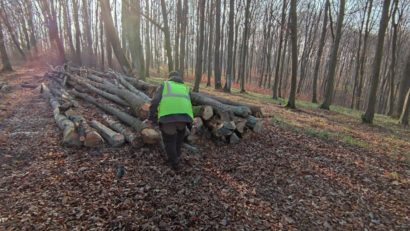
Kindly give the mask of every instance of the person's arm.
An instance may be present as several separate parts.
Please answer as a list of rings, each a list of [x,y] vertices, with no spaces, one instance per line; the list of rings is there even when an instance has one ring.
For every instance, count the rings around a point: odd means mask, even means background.
[[[152,98],[150,107],[149,112],[149,120],[154,124],[158,123],[157,122],[157,113],[159,104],[162,98],[163,85],[160,85],[155,93],[153,98]]]

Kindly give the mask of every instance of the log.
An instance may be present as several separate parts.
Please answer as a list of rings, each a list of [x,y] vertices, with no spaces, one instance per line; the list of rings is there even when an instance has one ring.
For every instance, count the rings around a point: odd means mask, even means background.
[[[77,129],[78,133],[80,137],[80,141],[83,142],[84,147],[98,148],[103,147],[104,143],[104,139],[101,136],[94,128],[90,127],[86,121],[82,116],[77,114],[76,116],[74,112],[71,113],[73,114],[68,116],[68,117],[75,125]]]
[[[80,138],[76,130],[73,122],[71,121],[65,116],[60,113],[59,106],[60,106],[58,102],[51,93],[48,87],[43,83],[41,85],[41,91],[40,91],[46,99],[48,99],[50,104],[51,104],[53,111],[54,118],[58,126],[62,131],[63,129],[63,137],[62,144],[68,146],[81,146],[81,143]]]
[[[99,122],[95,120],[92,120],[90,124],[90,125],[98,131],[110,145],[114,147],[118,147],[122,145],[124,143],[125,139],[123,135],[112,130]]]
[[[38,87],[38,85],[34,84],[27,83],[23,83],[19,85],[23,88],[27,88],[34,89]]]
[[[125,138],[125,140],[129,143],[133,144],[136,140],[137,136],[131,131],[117,120],[112,117],[107,115],[103,115],[103,118],[110,128],[117,132],[121,133]]]
[[[135,78],[130,77],[123,75],[120,74],[124,79],[130,83],[136,88],[145,92],[148,96],[152,97],[158,88],[159,86],[142,81]]]
[[[229,111],[236,115],[244,118],[248,117],[251,112],[249,108],[244,106],[235,106],[224,104],[216,100],[199,93],[191,92],[191,100],[194,105],[207,105],[211,106],[215,109],[220,112],[225,111]]]
[[[213,109],[211,106],[205,105],[202,105],[198,106],[193,106],[193,111],[194,117],[200,117],[205,120],[208,120],[212,118],[214,114]]]
[[[103,83],[93,82],[90,81],[89,83],[98,88],[104,90],[108,92],[116,95],[120,97],[125,100],[132,109],[134,114],[142,120],[148,118],[149,112],[149,102],[127,90],[128,89],[121,89],[116,86],[113,84],[103,79]]]
[[[144,141],[145,142],[146,140],[152,142],[159,142],[159,133],[153,129],[143,126],[142,121],[120,110],[109,105],[103,104],[98,102],[92,97],[87,94],[83,93],[81,93],[75,90],[70,90],[71,94],[83,99],[84,100],[95,105],[104,111],[116,117],[121,121],[133,128],[136,131],[141,134]],[[146,133],[141,133],[144,130],[152,130],[154,131],[144,132]],[[149,137],[144,137],[144,136],[148,136]]]
[[[129,104],[125,101],[116,95],[108,93],[108,92],[101,90],[100,89],[95,87],[89,83],[84,79],[82,79],[78,76],[74,75],[70,75],[70,78],[79,84],[84,86],[88,88],[91,91],[109,100],[122,106],[129,106]]]
[[[119,74],[114,72],[110,72],[110,74],[112,74],[123,86],[133,93],[144,99],[144,100],[148,102],[152,99],[150,97],[143,92],[137,89],[131,84],[127,81],[125,80],[123,76]]]
[[[247,119],[246,126],[250,128],[250,129],[256,133],[262,133],[263,127],[263,122],[262,120],[257,118],[253,116],[249,116]]]
[[[259,118],[263,117],[263,113],[262,112],[261,107],[254,105],[245,103],[241,103],[230,100],[225,98],[212,95],[204,93],[199,93],[216,100],[224,104],[235,106],[244,106],[249,108],[251,112],[251,116],[252,115]]]

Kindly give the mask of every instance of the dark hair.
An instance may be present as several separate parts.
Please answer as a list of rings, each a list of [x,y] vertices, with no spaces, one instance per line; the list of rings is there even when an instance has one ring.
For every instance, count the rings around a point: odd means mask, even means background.
[[[172,77],[180,77],[180,73],[177,71],[171,71],[169,74],[170,79]]]

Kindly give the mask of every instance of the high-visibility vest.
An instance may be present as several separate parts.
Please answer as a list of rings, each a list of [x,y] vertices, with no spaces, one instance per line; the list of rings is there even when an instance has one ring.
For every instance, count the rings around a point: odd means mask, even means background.
[[[160,100],[158,115],[158,119],[164,116],[175,114],[186,114],[193,119],[193,115],[192,106],[190,98],[189,89],[184,83],[180,83],[172,81],[165,81],[163,86],[162,97],[161,102]]]

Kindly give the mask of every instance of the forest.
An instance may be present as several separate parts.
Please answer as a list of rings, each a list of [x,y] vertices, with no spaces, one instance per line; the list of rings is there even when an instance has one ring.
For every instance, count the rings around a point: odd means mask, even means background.
[[[334,230],[358,229],[375,230],[409,230],[410,150],[410,0],[86,0],[0,0],[0,199],[0,229],[38,229],[167,230],[198,229],[259,230]],[[173,173],[161,162],[164,154],[161,132],[156,128],[146,127],[150,104],[156,90],[172,71],[177,71],[190,89],[195,119],[191,129],[187,130],[183,148],[182,173]]]

